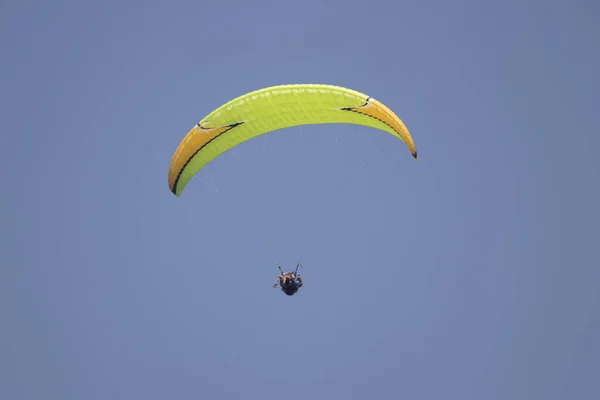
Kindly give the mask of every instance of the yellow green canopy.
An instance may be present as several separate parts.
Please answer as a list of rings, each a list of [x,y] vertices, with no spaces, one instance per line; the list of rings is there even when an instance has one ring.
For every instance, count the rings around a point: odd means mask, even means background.
[[[174,153],[170,166],[168,180],[170,190],[179,197],[186,185],[195,174],[212,160],[241,143],[262,134],[280,129],[301,125],[339,123],[363,125],[385,131],[404,141],[416,160],[417,151],[409,132],[401,120],[385,105],[369,96],[353,90],[337,86],[314,84],[295,84],[269,87],[248,93],[230,101],[210,113],[188,132]]]

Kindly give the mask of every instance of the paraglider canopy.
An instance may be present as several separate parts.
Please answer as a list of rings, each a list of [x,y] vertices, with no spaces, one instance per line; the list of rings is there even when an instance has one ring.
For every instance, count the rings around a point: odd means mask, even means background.
[[[353,90],[337,86],[314,84],[296,84],[270,87],[248,93],[230,101],[210,113],[188,132],[179,145],[173,156],[170,166],[168,179],[170,191],[179,197],[190,179],[210,161],[239,144],[262,134],[276,130],[301,125],[339,123],[362,125],[385,131],[403,140],[416,160],[417,152],[412,137],[402,121],[385,105],[369,96]]]

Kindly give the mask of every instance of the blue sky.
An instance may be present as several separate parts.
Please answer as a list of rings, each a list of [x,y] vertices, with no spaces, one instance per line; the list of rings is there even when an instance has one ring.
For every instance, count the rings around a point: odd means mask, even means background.
[[[0,4],[1,102],[0,168],[2,172],[0,311],[0,399],[37,399],[346,399],[387,398],[428,399],[599,399],[600,313],[598,246],[600,214],[598,118],[600,54],[597,49],[599,4],[589,1],[261,1],[246,2],[150,1],[62,1],[44,2],[5,0]],[[409,127],[421,158],[416,162],[402,143],[387,133],[356,126],[313,126],[270,133],[243,144],[215,160],[190,183],[180,199],[167,189],[168,166],[175,148],[190,127],[217,106],[248,91],[282,83],[325,83],[345,86],[369,94],[391,107]],[[292,298],[273,288],[278,262],[290,269],[301,260],[306,285]]]

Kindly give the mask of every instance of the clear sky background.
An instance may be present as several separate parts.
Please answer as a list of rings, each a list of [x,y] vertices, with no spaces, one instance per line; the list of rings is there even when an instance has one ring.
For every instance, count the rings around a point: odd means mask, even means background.
[[[600,398],[599,155],[599,2],[590,1],[391,1],[66,1],[2,0],[0,4],[0,77],[2,205],[0,209],[0,398],[4,400],[209,399],[438,399],[583,400]],[[414,137],[420,157],[416,162],[403,143],[386,133],[357,126],[313,126],[270,133],[246,143],[216,159],[176,198],[166,186],[170,157],[188,129],[214,108],[248,91],[282,83],[327,83],[353,88],[383,101],[401,117]],[[301,260],[305,286],[292,298],[273,288],[279,262],[290,270]]]

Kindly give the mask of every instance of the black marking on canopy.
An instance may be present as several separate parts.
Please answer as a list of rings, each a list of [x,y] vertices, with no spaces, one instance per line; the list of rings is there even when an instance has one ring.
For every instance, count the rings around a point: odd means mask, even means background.
[[[187,166],[196,155],[203,149],[213,141],[221,136],[227,132],[231,131],[234,128],[238,126],[243,124],[245,122],[238,122],[225,126],[228,128],[215,137],[208,141],[195,151],[186,161],[179,172],[176,178],[173,186],[172,193],[176,195],[178,183],[183,172],[187,167]],[[205,129],[207,128],[203,128],[200,123],[196,124],[201,128]],[[217,128],[211,128],[214,129],[219,129]]]
[[[367,97],[366,101],[363,105],[356,107],[347,107],[341,108],[341,110],[346,111],[354,112],[374,119],[384,124],[396,132],[396,129],[386,122],[376,117],[371,115],[365,114],[356,110],[359,108],[367,106],[371,97]],[[414,159],[417,159],[417,152],[415,151],[416,152],[412,154]]]
[[[396,133],[396,129],[386,122],[374,116],[362,113],[362,112],[356,110],[356,109],[367,106],[371,97],[366,98],[366,102],[362,105],[358,107],[346,107],[341,109],[341,110],[353,112],[372,118],[384,124],[394,131]]]

